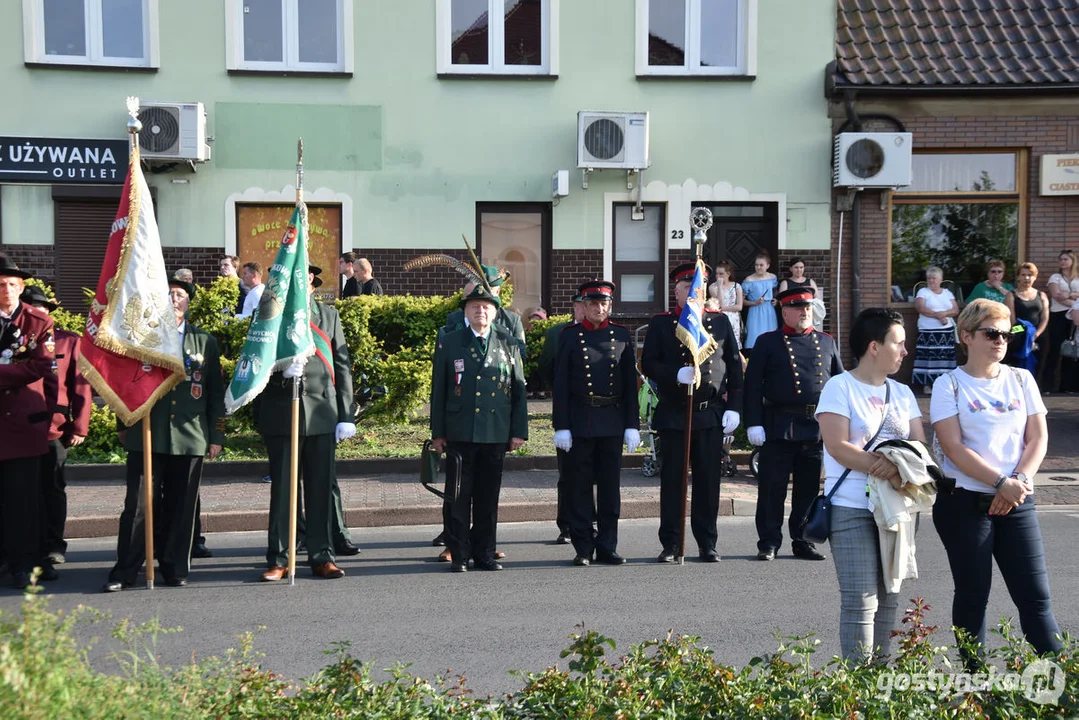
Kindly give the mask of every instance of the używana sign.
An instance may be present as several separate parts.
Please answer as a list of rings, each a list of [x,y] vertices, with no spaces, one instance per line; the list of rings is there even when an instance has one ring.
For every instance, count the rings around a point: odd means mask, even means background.
[[[31,183],[44,184],[67,183],[92,184],[122,184],[125,178],[128,154],[128,140],[122,139],[35,138],[0,136],[0,183]]]

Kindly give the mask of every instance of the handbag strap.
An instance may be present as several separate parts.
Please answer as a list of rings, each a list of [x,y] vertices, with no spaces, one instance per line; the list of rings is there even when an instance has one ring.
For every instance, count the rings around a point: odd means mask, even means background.
[[[875,433],[863,447],[863,451],[868,451],[882,431],[886,418],[890,403],[890,384],[886,378],[886,392],[882,418],[880,425]],[[830,501],[832,497],[850,473],[852,469],[848,468],[841,475],[832,489],[825,498]]]

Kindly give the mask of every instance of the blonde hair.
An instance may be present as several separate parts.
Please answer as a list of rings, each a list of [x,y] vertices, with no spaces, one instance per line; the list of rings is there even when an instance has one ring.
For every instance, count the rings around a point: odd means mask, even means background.
[[[957,319],[957,326],[960,332],[960,342],[965,345],[963,334],[973,335],[977,329],[983,327],[985,322],[1003,319],[1010,321],[1011,314],[1007,306],[1002,303],[983,298],[979,298],[972,301],[962,310]]]
[[[1006,264],[1003,260],[994,258],[989,260],[986,265],[986,271],[988,271],[998,267],[1002,269],[1006,270]]]
[[[1031,272],[1036,278],[1038,274],[1038,269],[1036,265],[1032,262],[1025,262],[1019,266],[1017,273],[1018,275],[1018,271],[1027,270]]]
[[[1079,259],[1074,251],[1070,250],[1064,250],[1059,254],[1058,258],[1067,255],[1072,261],[1068,274],[1068,281],[1074,280],[1079,272]]]

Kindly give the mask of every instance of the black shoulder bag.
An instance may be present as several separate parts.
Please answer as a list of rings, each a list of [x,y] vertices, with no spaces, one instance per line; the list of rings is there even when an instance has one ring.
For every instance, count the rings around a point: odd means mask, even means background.
[[[852,470],[847,468],[827,495],[821,494],[814,500],[802,521],[800,527],[802,541],[813,543],[823,543],[827,541],[830,533],[831,499]],[[864,446],[863,450],[868,451],[875,441],[883,428],[890,403],[890,384],[886,381],[886,393],[881,423],[876,432]]]

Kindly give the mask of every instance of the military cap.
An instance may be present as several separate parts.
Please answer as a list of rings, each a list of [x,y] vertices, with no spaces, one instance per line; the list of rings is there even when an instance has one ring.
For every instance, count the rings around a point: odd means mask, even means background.
[[[799,286],[801,287],[789,288],[780,293],[776,296],[781,305],[795,307],[812,305],[815,294],[814,289],[810,286]]]

